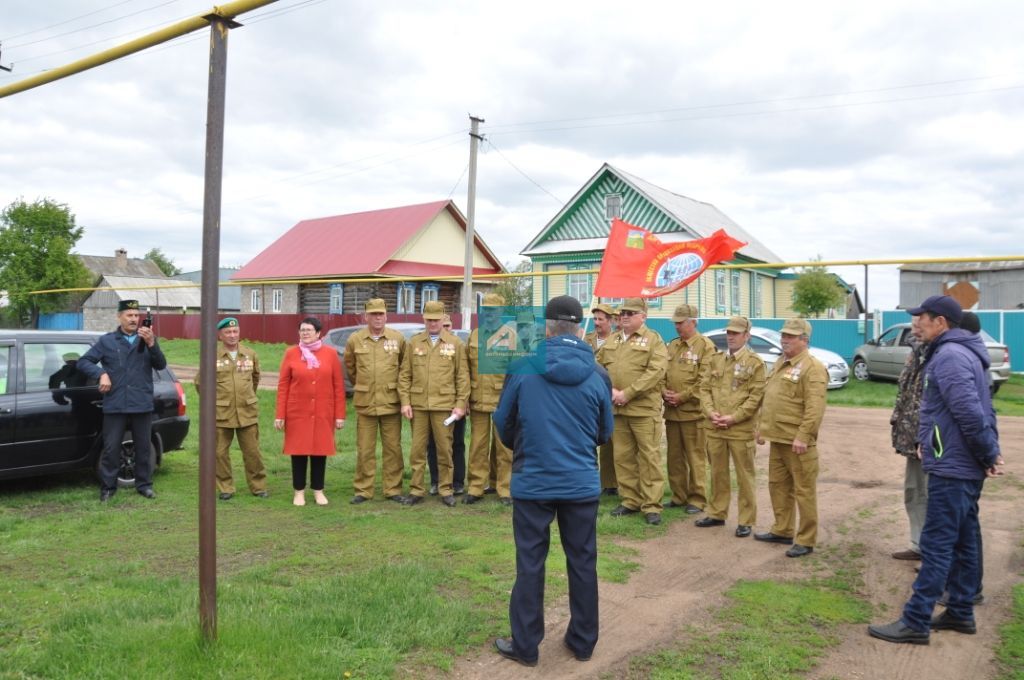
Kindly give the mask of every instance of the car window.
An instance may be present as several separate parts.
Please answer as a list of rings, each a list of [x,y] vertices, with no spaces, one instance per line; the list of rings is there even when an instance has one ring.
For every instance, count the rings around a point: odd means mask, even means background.
[[[911,329],[907,328],[902,330],[900,337],[899,344],[901,346],[908,347],[912,347],[912,341],[913,337]]]
[[[9,354],[11,350],[11,346],[0,347],[0,394],[7,393],[9,359]]]
[[[91,348],[86,342],[41,342],[39,343],[26,343],[24,346],[25,392],[33,392],[51,389],[85,387],[89,381],[77,368],[77,359]]]
[[[720,334],[712,336],[708,336],[716,346],[718,350],[723,351],[727,350],[727,340],[725,334]]]
[[[889,347],[894,346],[902,329],[898,328],[894,328],[888,330],[879,337],[877,344],[880,347]]]
[[[753,352],[761,354],[774,352],[779,354],[779,348],[763,338],[755,336],[751,336],[748,342],[749,347]]]

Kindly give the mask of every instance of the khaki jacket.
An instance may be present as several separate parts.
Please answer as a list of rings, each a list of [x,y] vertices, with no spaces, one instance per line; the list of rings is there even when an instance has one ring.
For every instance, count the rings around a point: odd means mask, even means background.
[[[354,404],[357,412],[367,416],[378,416],[398,413],[400,409],[398,386],[399,376],[406,345],[405,337],[398,331],[385,327],[379,339],[375,341],[367,328],[357,331],[349,337],[344,350],[343,363],[353,389]]]
[[[695,333],[688,341],[677,337],[667,346],[668,362],[664,389],[676,392],[679,398],[679,406],[672,406],[665,402],[664,419],[670,421],[689,421],[702,420],[704,416],[701,411],[699,392],[702,367],[717,350],[713,342],[699,333]]]
[[[504,382],[505,374],[480,373],[479,358],[479,329],[474,329],[469,337],[467,350],[470,381],[470,392],[469,401],[471,410],[481,412],[492,412],[496,410]]]
[[[660,416],[663,402],[661,392],[667,368],[667,348],[660,335],[643,325],[638,331],[623,339],[621,331],[613,346],[609,346],[611,340],[599,351],[598,358],[608,371],[613,387],[624,392],[627,402],[624,406],[614,406],[614,415],[631,416]]]
[[[592,349],[595,353],[604,346],[598,347],[598,340],[596,331],[591,331],[585,335],[584,340]],[[604,345],[608,343],[606,342],[618,333],[612,332],[606,338]]]
[[[806,351],[791,359],[779,358],[767,380],[764,403],[760,416],[760,435],[767,440],[782,443],[790,443],[796,438],[810,446],[816,445],[816,438],[826,408],[828,375],[824,365]]]
[[[703,415],[709,419],[708,436],[725,439],[753,439],[756,426],[756,416],[761,405],[766,383],[766,370],[763,360],[745,345],[734,356],[726,352],[717,352],[709,357],[703,368],[699,394]],[[736,422],[728,429],[719,429],[710,424],[712,412],[733,416]]]
[[[231,428],[246,427],[258,423],[259,415],[258,399],[256,393],[260,378],[259,360],[255,352],[240,343],[236,357],[232,359],[230,354],[221,343],[216,360],[217,388],[216,413],[216,423],[218,427]],[[198,391],[200,384],[200,376],[197,372],[194,382]]]
[[[399,394],[402,407],[410,405],[416,410],[448,411],[454,408],[466,409],[470,389],[469,370],[465,345],[453,334],[442,330],[437,344],[432,346],[428,332],[424,331],[414,336],[407,342],[399,378]]]

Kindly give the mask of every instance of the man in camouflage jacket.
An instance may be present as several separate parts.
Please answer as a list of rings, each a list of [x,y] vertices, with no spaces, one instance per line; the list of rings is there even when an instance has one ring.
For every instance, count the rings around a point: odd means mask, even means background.
[[[918,317],[913,317],[911,344],[912,350],[898,380],[898,394],[890,421],[893,446],[897,454],[906,457],[904,485],[904,502],[910,525],[910,545],[908,549],[892,553],[892,557],[901,560],[920,560],[919,539],[924,524],[927,505],[927,475],[922,468],[922,463],[918,455],[917,433],[919,421],[923,381],[924,357],[928,344],[920,341],[917,323]]]

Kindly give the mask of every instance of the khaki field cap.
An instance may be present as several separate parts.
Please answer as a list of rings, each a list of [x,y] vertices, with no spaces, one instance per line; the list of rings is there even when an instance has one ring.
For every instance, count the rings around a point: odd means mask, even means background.
[[[502,295],[495,293],[488,293],[483,296],[482,305],[485,306],[500,306],[505,305],[506,301]]]
[[[374,298],[367,301],[365,308],[365,313],[377,313],[382,312],[386,313],[386,304],[384,300],[379,298]]]
[[[616,314],[612,306],[606,303],[595,303],[591,309],[591,313],[600,311],[604,313],[609,316]]]
[[[806,335],[809,339],[812,332],[812,328],[809,322],[804,319],[797,318],[793,319],[790,319],[785,322],[780,332],[784,334],[793,335]]]
[[[422,316],[426,320],[438,320],[442,319],[445,313],[444,310],[444,305],[439,301],[430,301],[425,303]]]
[[[735,316],[730,318],[728,325],[726,327],[726,331],[730,331],[744,333],[750,331],[751,325],[750,321],[746,317],[740,316]]]
[[[626,298],[620,308],[620,311],[629,311],[647,313],[647,303],[643,298],[637,297]]]
[[[692,318],[695,319],[698,317],[698,311],[695,305],[681,304],[676,308],[672,317],[672,322],[681,322]]]

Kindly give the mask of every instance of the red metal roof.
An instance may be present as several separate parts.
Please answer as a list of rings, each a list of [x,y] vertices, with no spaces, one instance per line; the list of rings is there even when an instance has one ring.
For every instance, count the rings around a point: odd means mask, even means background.
[[[390,258],[412,237],[431,222],[443,210],[448,209],[460,225],[465,229],[465,219],[449,199],[429,203],[306,220],[299,222],[234,274],[232,280],[246,279],[309,278],[382,273],[412,276],[405,266],[424,267],[446,267],[429,263],[389,262]],[[479,273],[490,273],[501,270],[500,263],[492,260],[495,269],[482,269]],[[492,258],[485,245],[476,237],[477,246]],[[455,275],[463,270],[455,267]],[[384,271],[387,264],[393,271]]]
[[[464,272],[464,266],[458,266],[415,262],[411,261],[391,260],[380,269],[379,273],[394,276],[405,276],[416,277],[435,276],[440,277],[461,276]],[[500,269],[493,267],[473,267],[473,275],[482,275],[500,273]]]

